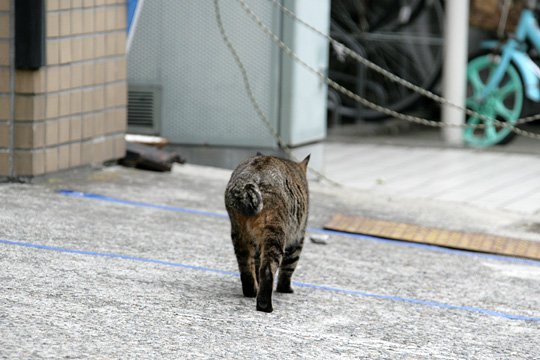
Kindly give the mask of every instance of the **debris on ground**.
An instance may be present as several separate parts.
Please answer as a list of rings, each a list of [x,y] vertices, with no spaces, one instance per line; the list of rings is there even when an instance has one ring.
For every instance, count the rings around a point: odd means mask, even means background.
[[[147,135],[135,134],[126,134],[125,139],[127,143],[134,143],[146,145],[155,147],[161,150],[165,146],[169,144],[168,139],[158,136]]]
[[[178,154],[174,152],[162,150],[153,146],[145,145],[140,143],[128,142],[126,144],[126,155],[123,159],[119,160],[119,163],[124,166],[147,170],[163,172],[171,171],[173,163],[178,163],[182,164],[185,163],[185,159]]]
[[[323,245],[327,245],[329,237],[328,235],[324,234],[311,234],[310,237],[311,242],[316,244]]]

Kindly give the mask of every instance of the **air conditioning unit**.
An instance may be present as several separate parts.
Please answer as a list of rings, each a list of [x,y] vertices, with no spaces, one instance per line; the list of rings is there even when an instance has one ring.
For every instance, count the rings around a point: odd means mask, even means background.
[[[161,135],[178,144],[276,148],[278,143],[258,117],[249,100],[239,70],[222,38],[217,25],[213,0],[152,0],[143,2],[128,55],[128,72],[129,94],[128,125],[130,131]],[[220,1],[224,26],[246,69],[256,98],[272,126],[289,146],[296,146],[321,140],[326,136],[326,84],[283,53],[246,14],[237,1]],[[303,60],[318,70],[326,72],[328,64],[328,44],[326,39],[286,16],[269,0],[251,0],[246,2],[268,27],[295,51]],[[284,0],[283,4],[297,13],[299,17],[325,32],[329,29],[330,0]]]

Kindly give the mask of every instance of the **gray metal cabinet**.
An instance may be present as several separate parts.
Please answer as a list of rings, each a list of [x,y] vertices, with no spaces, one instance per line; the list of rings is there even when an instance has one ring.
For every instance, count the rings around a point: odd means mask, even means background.
[[[181,144],[275,148],[277,143],[255,113],[246,93],[239,70],[221,37],[218,29],[212,0],[146,0],[143,5],[128,57],[128,82],[133,92],[130,97],[129,111],[138,124],[130,123],[130,131],[145,132],[157,133],[168,138],[173,143]],[[326,86],[315,76],[294,62],[269,39],[245,13],[237,2],[232,0],[220,0],[224,25],[246,68],[257,100],[270,122],[287,144],[295,146],[324,139],[326,132]],[[248,4],[274,32],[307,62],[318,70],[326,71],[328,63],[328,44],[325,38],[312,32],[284,15],[269,0],[249,0]],[[328,31],[330,5],[328,0],[287,0],[282,3],[299,14],[301,18],[321,29]],[[145,87],[152,91],[154,102],[136,103]],[[160,108],[144,111],[145,106]],[[144,115],[149,117],[145,123]]]

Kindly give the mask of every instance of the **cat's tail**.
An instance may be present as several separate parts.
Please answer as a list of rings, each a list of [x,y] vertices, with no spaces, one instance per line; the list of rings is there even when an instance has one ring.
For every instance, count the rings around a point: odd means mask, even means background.
[[[263,200],[261,192],[257,184],[253,183],[248,183],[242,185],[236,186],[228,192],[228,205],[234,208],[239,211],[243,214],[247,216],[254,216],[260,213],[263,207]]]

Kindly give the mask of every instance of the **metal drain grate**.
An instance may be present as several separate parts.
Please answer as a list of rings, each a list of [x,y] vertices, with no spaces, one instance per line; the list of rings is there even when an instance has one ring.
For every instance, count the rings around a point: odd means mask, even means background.
[[[160,113],[160,91],[158,87],[142,86],[130,86],[128,93],[128,131],[132,133],[147,134],[159,135]]]
[[[504,255],[521,257],[540,260],[540,242],[530,241],[477,233],[468,233],[395,222],[338,214],[324,227],[327,229],[345,232],[362,234],[398,240],[421,243],[452,248]]]

